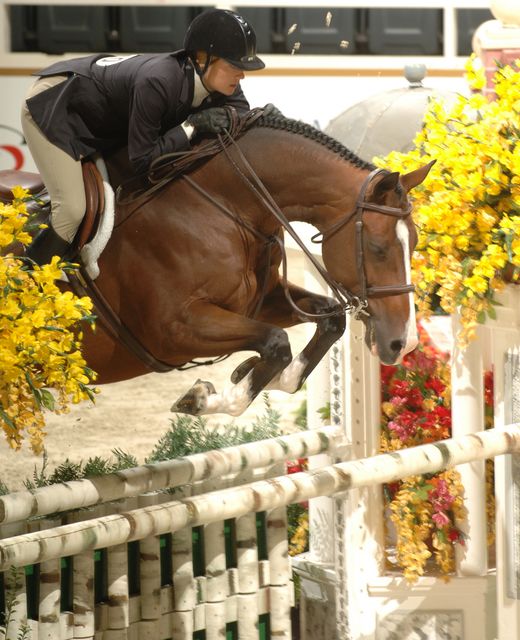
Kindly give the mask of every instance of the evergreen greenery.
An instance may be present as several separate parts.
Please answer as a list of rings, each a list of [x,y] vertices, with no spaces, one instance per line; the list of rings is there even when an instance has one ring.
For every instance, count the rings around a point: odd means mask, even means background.
[[[281,435],[280,421],[281,415],[271,407],[267,394],[264,394],[265,414],[256,417],[252,425],[247,427],[239,426],[233,423],[208,427],[207,420],[201,417],[193,418],[189,416],[180,415],[171,421],[170,429],[160,439],[145,463],[153,463],[170,459],[174,459],[192,454],[214,450],[269,438],[277,437]]]
[[[50,474],[47,471],[48,458],[44,450],[41,469],[34,468],[32,479],[26,479],[24,482],[25,488],[31,491],[41,487],[68,481],[79,480],[84,478],[106,474],[133,467],[138,466],[138,462],[136,458],[130,454],[118,449],[112,450],[113,458],[107,460],[97,456],[89,458],[86,462],[73,462],[67,458]],[[2,485],[5,487],[1,482],[0,489]]]

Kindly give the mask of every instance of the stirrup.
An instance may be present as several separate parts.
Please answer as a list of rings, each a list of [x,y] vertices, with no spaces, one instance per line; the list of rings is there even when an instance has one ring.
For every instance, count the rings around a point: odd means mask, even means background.
[[[41,230],[34,238],[32,242],[27,248],[24,255],[39,266],[50,263],[53,256],[65,257],[70,248],[71,244],[59,236],[50,225],[46,228]]]

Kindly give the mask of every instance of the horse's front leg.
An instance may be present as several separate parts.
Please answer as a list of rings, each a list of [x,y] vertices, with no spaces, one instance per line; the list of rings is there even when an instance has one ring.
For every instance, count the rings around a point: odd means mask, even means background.
[[[313,293],[295,285],[289,283],[288,288],[290,296],[296,305],[305,313],[323,315],[321,318],[308,318],[304,315],[297,312],[288,302],[282,287],[278,285],[266,299],[259,315],[259,320],[282,327],[292,326],[299,323],[312,321],[316,323],[316,330],[312,338],[299,355],[297,356],[270,381],[267,388],[293,393],[299,390],[305,382],[308,376],[325,355],[335,341],[339,339],[345,330],[345,314],[333,299]],[[236,382],[255,364],[255,356],[241,364],[232,375],[232,381]]]
[[[191,357],[216,356],[239,351],[255,351],[260,354],[254,363],[238,382],[218,393],[210,382],[198,380],[189,391],[173,404],[171,411],[198,415],[224,413],[231,415],[240,415],[275,376],[288,366],[292,359],[291,350],[287,334],[282,328],[260,320],[244,317],[211,304],[202,302],[192,305],[184,325],[189,328]]]

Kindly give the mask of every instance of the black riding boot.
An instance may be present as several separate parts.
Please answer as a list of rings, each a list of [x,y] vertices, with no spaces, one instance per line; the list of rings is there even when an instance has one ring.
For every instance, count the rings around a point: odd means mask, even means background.
[[[26,249],[25,256],[29,258],[40,266],[51,262],[52,257],[56,255],[63,259],[69,248],[70,244],[56,233],[50,224],[47,228],[41,230],[34,238],[32,242]]]

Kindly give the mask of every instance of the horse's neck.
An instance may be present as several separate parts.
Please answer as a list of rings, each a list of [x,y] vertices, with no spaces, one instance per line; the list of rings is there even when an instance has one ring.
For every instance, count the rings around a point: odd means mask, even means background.
[[[308,162],[303,154],[299,163],[288,163],[278,157],[278,162],[264,162],[261,178],[272,197],[290,222],[304,222],[312,225],[320,230],[354,208],[361,183],[368,172],[353,165],[324,150],[323,159]]]

